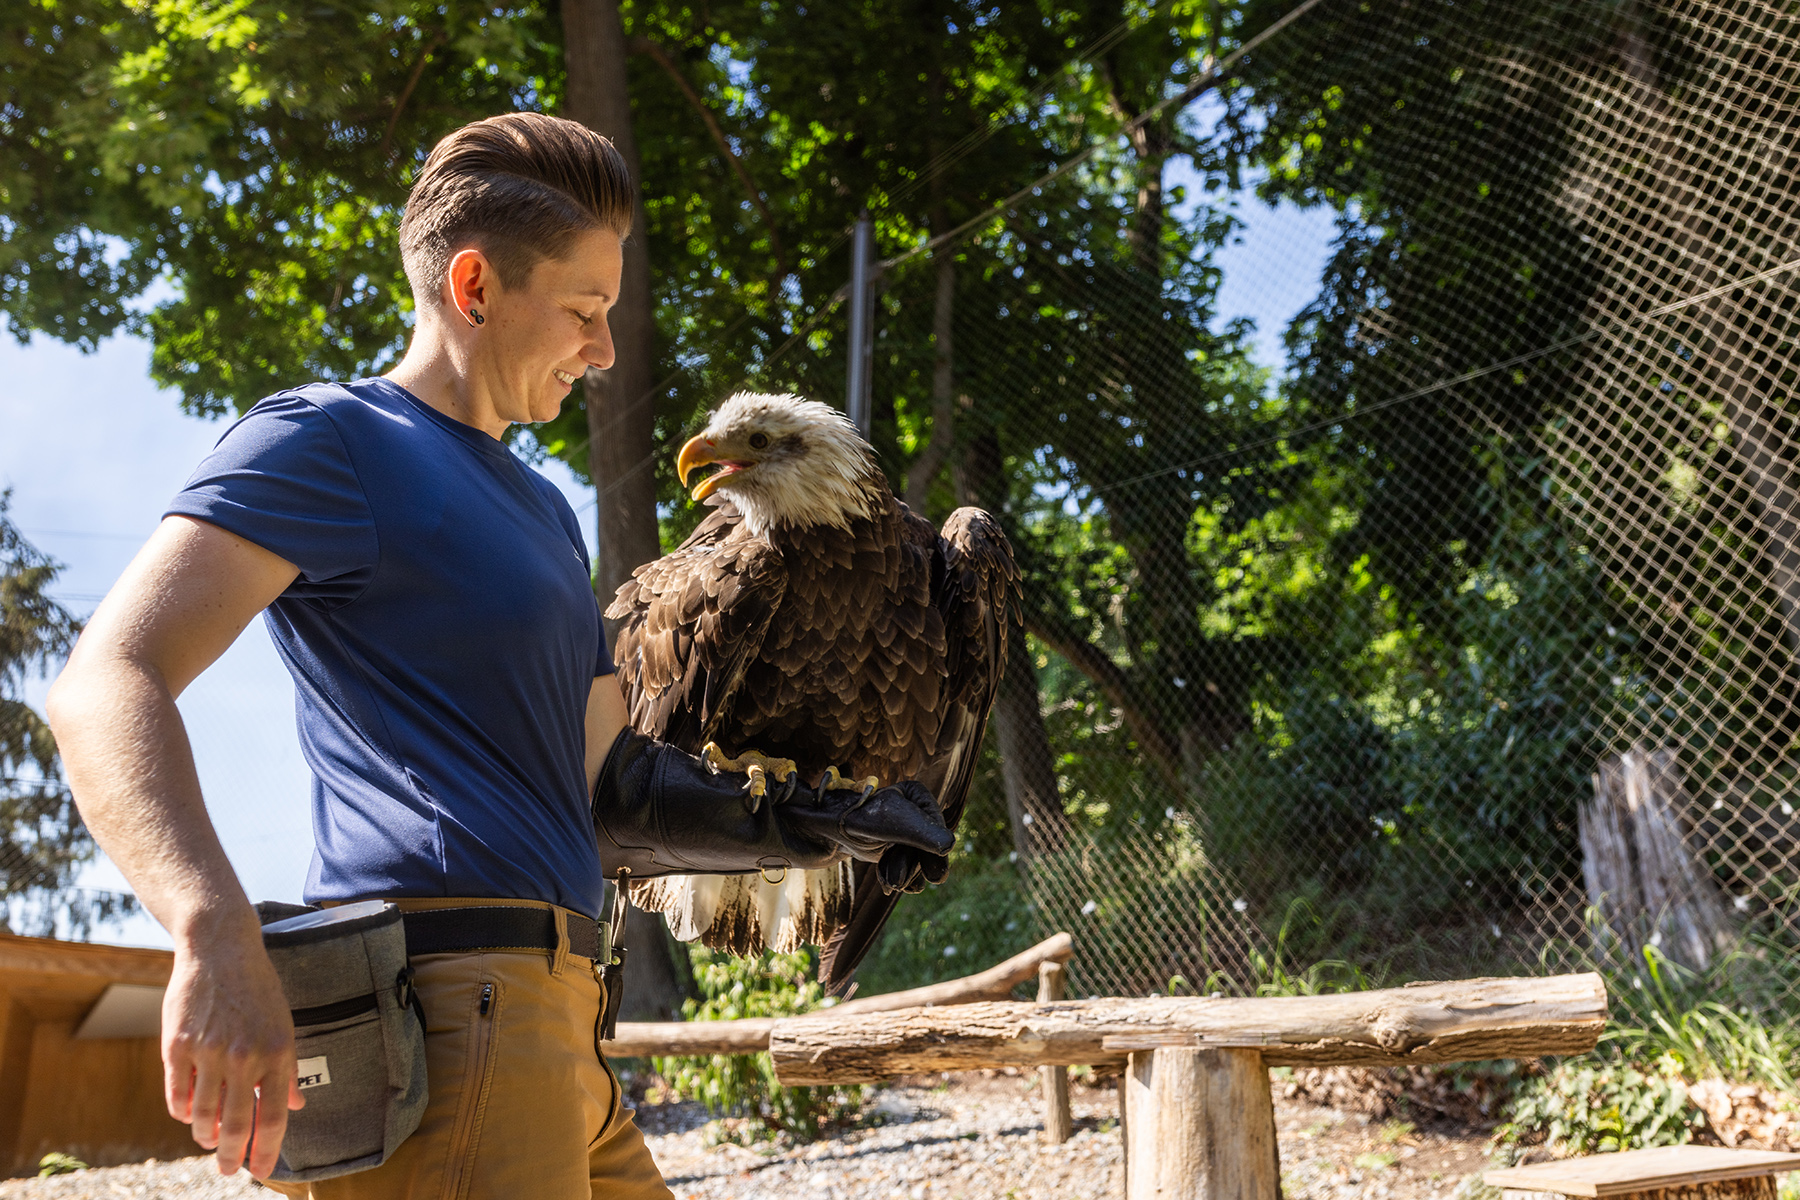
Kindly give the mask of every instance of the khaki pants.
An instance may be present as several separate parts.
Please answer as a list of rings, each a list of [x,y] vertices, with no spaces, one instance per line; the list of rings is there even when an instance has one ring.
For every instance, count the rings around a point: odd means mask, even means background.
[[[590,959],[566,953],[566,933],[559,952],[517,951],[422,955],[411,960],[427,1020],[428,1106],[418,1130],[380,1168],[314,1183],[270,1185],[288,1196],[331,1200],[672,1200],[596,1041],[603,992]],[[533,901],[395,900],[403,910],[490,904],[551,908]]]

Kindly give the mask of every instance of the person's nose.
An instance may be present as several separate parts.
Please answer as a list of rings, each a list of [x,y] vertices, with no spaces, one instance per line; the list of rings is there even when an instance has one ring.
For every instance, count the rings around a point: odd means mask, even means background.
[[[604,315],[594,324],[595,332],[582,351],[582,357],[589,366],[603,370],[611,367],[615,360],[615,349],[609,325],[609,315]]]

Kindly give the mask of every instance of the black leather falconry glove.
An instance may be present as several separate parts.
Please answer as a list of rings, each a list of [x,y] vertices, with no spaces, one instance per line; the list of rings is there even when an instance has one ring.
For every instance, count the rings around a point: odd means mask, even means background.
[[[892,847],[907,847],[906,876],[922,857],[942,857],[955,842],[930,791],[914,781],[871,791],[810,789],[771,782],[767,793],[759,799],[749,795],[742,774],[713,772],[704,761],[628,729],[620,733],[603,764],[593,797],[592,811],[605,875],[616,878],[626,870],[634,881],[671,874],[742,874],[787,868],[819,869],[848,857],[878,863]],[[886,880],[901,867],[897,855],[894,871],[882,870],[884,888],[905,885],[907,879]]]

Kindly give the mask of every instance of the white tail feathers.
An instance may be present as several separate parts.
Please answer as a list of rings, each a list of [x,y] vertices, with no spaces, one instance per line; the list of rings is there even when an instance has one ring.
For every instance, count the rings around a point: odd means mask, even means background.
[[[849,862],[819,870],[789,870],[774,883],[759,875],[707,876],[669,876],[629,885],[629,897],[638,907],[663,914],[673,935],[683,942],[699,940],[707,946],[741,956],[753,956],[765,948],[790,953],[807,944],[822,945],[836,928],[849,920],[854,886]]]

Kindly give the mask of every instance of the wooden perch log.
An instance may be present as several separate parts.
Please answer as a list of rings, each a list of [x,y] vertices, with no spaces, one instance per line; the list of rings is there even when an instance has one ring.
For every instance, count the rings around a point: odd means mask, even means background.
[[[1040,965],[1046,962],[1066,963],[1074,954],[1071,934],[1062,932],[978,974],[912,989],[853,1000],[790,1020],[836,1019],[858,1014],[1005,999],[1015,986],[1037,978]],[[753,1018],[731,1021],[618,1023],[617,1036],[602,1047],[609,1058],[652,1056],[695,1056],[749,1054],[767,1050],[776,1019]]]
[[[1051,1004],[979,1003],[948,1008],[896,1011],[875,1022],[835,1011],[777,1022],[769,1043],[778,1077],[785,1086],[863,1082],[909,1073],[1000,1067],[1124,1063],[1128,1053],[1171,1046],[1257,1048],[1266,1065],[1402,1065],[1587,1052],[1596,1044],[1608,1011],[1601,977],[1592,973],[1544,978],[1479,979],[1349,994],[1253,999],[1099,999]]]

